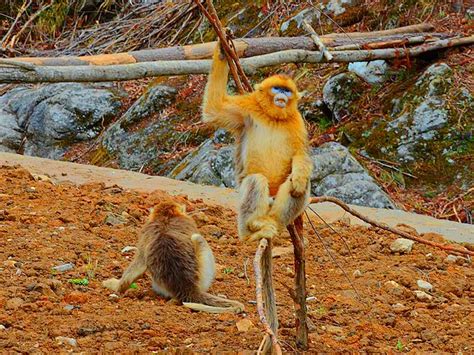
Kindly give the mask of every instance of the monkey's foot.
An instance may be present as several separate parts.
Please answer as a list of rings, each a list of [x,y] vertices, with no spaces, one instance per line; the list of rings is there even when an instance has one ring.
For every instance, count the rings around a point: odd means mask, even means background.
[[[249,235],[245,238],[245,241],[250,242],[258,241],[262,239],[271,239],[278,235],[278,228],[277,228],[273,225],[267,225],[260,229],[260,230]]]
[[[121,281],[115,278],[111,278],[102,282],[102,285],[107,288],[115,292],[118,292],[119,290],[120,282]]]
[[[247,222],[247,227],[249,231],[253,232],[257,232],[265,228],[269,228],[272,227],[276,229],[278,229],[278,225],[276,221],[274,219],[267,216],[262,217],[252,220]]]

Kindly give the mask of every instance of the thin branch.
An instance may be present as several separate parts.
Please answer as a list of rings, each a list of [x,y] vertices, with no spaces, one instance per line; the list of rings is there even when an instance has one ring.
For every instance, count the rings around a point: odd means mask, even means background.
[[[21,35],[25,29],[30,29],[30,26],[33,21],[42,13],[48,9],[53,5],[51,4],[45,6],[40,9],[28,19],[19,31],[12,38],[10,42],[10,46],[13,47],[15,43],[16,39],[18,39]]]
[[[365,222],[376,227],[404,237],[404,238],[419,242],[420,243],[432,246],[443,250],[455,252],[460,254],[474,256],[474,252],[464,248],[457,247],[450,245],[446,245],[442,244],[419,237],[389,226],[383,223],[378,222],[370,218],[363,215],[357,211],[351,208],[346,204],[342,201],[336,198],[327,196],[320,197],[313,197],[310,199],[310,203],[314,203],[329,202],[336,204],[346,211],[360,219]]]
[[[308,20],[303,20],[303,25],[305,29],[310,35],[310,36],[313,40],[320,51],[323,52],[324,57],[328,60],[326,61],[331,61],[333,58],[332,54],[328,51],[326,47],[323,43],[319,37],[316,32],[307,21]]]
[[[0,47],[5,48],[9,38],[17,23],[24,12],[32,3],[33,0],[29,0],[28,4],[27,5],[26,0],[25,1],[21,7],[14,21],[7,32],[2,39],[1,44],[0,42]]]
[[[270,336],[274,349],[277,354],[282,354],[281,348],[279,344],[278,340],[275,334],[271,328],[267,320],[264,308],[263,299],[263,295],[262,291],[263,287],[263,282],[261,266],[262,262],[262,256],[264,252],[268,245],[268,241],[266,239],[262,239],[259,244],[256,252],[253,265],[254,265],[255,276],[256,280],[256,289],[257,311],[258,311],[261,323],[264,325],[266,333]]]

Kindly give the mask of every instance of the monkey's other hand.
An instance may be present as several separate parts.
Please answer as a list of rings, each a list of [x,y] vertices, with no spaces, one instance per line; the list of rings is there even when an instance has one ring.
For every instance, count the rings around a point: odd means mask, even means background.
[[[298,175],[292,175],[290,179],[291,183],[291,188],[290,193],[292,197],[297,198],[302,196],[305,194],[308,187],[309,180],[307,177]]]
[[[103,281],[102,284],[105,287],[115,292],[118,292],[119,290],[120,280],[119,280],[115,278],[110,278],[110,279]]]

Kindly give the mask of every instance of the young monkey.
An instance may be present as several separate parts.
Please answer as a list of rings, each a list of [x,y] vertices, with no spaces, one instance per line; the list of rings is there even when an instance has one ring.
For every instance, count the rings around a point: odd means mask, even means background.
[[[140,234],[135,258],[125,271],[120,280],[113,278],[107,280],[102,283],[107,288],[120,293],[125,292],[133,282],[144,274],[148,270],[151,274],[153,282],[152,287],[155,292],[167,298],[174,298],[183,303],[183,305],[194,310],[203,311],[211,313],[239,313],[244,311],[244,305],[237,301],[230,300],[209,294],[207,291],[213,282],[215,274],[215,262],[213,254],[205,239],[200,235],[193,219],[185,213],[185,207],[169,200],[155,206]]]

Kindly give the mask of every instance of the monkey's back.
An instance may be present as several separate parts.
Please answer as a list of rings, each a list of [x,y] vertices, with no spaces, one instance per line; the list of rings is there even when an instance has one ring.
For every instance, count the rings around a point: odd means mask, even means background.
[[[185,301],[195,293],[197,289],[198,269],[198,263],[191,239],[191,235],[198,232],[197,228],[193,220],[188,217],[176,217],[163,223],[163,221],[157,221],[149,223],[143,228],[140,242],[148,245],[143,249],[146,253],[145,257],[148,269],[152,276],[153,280],[164,287],[175,297],[181,301]]]

